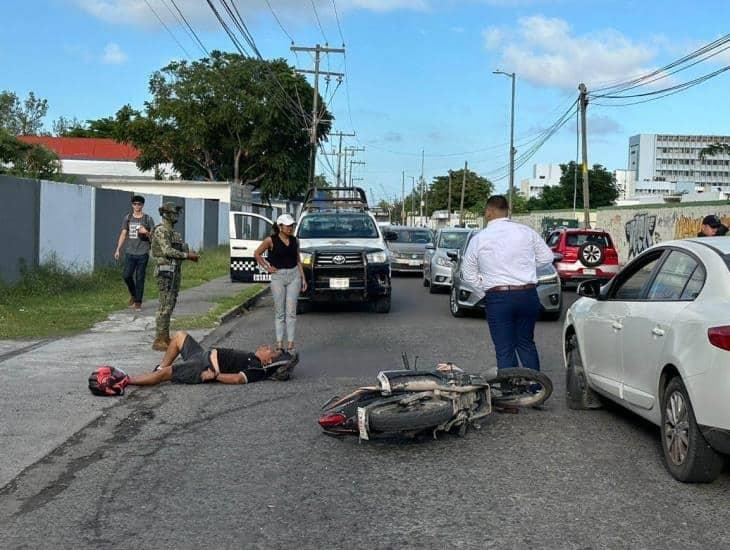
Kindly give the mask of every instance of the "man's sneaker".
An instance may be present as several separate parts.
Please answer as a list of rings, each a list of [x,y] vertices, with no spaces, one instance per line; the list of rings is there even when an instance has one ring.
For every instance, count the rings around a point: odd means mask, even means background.
[[[300,356],[296,353],[291,354],[291,353],[284,351],[271,366],[275,366],[280,363],[281,364],[270,377],[273,379],[279,381],[286,381],[290,379],[291,372],[298,362]]]

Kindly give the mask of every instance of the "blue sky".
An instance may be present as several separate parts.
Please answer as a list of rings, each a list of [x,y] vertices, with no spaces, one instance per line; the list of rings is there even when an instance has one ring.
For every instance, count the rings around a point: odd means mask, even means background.
[[[338,13],[348,55],[331,54],[321,68],[346,73],[347,82],[336,90],[329,106],[336,118],[335,129],[359,134],[346,144],[367,149],[357,157],[367,164],[354,167],[354,173],[378,197],[400,195],[402,169],[411,177],[421,174],[421,150],[425,151],[424,173],[427,180],[469,162],[470,168],[495,181],[498,191],[506,187],[509,122],[510,79],[491,73],[496,69],[517,73],[516,132],[518,155],[530,146],[521,144],[555,121],[577,96],[576,85],[583,80],[591,90],[606,82],[622,81],[663,65],[725,34],[730,16],[730,1],[482,0],[268,0],[287,33],[303,47],[327,41],[332,47],[342,45],[333,4]],[[147,96],[149,74],[174,59],[203,55],[172,15],[172,0],[12,0],[3,5],[4,31],[0,37],[0,87],[25,96],[30,89],[50,102],[48,125],[60,115],[84,119],[113,115],[125,102],[141,108]],[[660,100],[633,106],[589,105],[589,163],[600,163],[612,170],[626,165],[629,136],[638,133],[730,134],[727,100],[730,75],[729,71],[697,87]],[[265,0],[235,0],[264,57],[284,57],[300,69],[312,69],[311,55],[289,52],[290,40],[275,20]],[[233,50],[230,40],[215,22],[205,0],[175,0],[208,49]],[[576,157],[574,117],[517,172],[515,182],[530,176],[533,163],[565,162]],[[730,64],[730,49],[692,69],[659,81],[656,86],[675,84]],[[163,18],[182,46],[160,25],[147,3]],[[329,172],[322,162],[318,171]]]

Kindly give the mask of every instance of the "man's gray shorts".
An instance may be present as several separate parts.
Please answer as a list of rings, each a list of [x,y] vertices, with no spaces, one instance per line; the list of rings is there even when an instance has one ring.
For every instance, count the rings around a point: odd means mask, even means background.
[[[210,352],[205,350],[192,336],[187,335],[180,353],[183,360],[172,365],[172,382],[187,384],[197,384],[202,383],[201,375],[204,371],[212,366],[210,359]]]

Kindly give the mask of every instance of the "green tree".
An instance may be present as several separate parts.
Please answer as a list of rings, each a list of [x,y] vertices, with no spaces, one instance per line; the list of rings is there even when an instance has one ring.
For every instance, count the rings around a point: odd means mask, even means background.
[[[730,154],[730,143],[725,143],[717,142],[702,148],[699,152],[699,159],[704,160],[708,156],[715,156],[721,154]]]
[[[464,197],[464,209],[481,214],[488,198],[493,192],[493,184],[487,179],[470,170],[467,170]],[[435,177],[429,189],[427,207],[430,216],[434,210],[446,210],[448,206],[448,198],[449,178],[448,174]],[[464,173],[464,168],[451,171],[452,189],[451,193],[452,199],[451,204],[452,212],[458,212],[460,207],[461,190]]]
[[[170,163],[185,179],[226,180],[259,187],[264,198],[273,196],[292,197],[299,196],[308,185],[309,137],[305,127],[312,107],[313,90],[304,77],[298,74],[282,59],[271,61],[247,58],[240,55],[215,51],[207,58],[192,62],[175,61],[153,74],[150,80],[152,99],[145,104],[144,112],[138,112],[125,105],[115,116],[112,137],[133,144],[142,152],[137,162],[140,169],[147,170],[163,163]],[[318,140],[324,139],[329,132],[334,117],[323,107],[319,115]]]
[[[25,100],[21,101],[15,93],[5,90],[0,92],[0,127],[15,135],[38,135],[43,133],[43,122],[48,110],[48,104],[47,99],[37,98],[31,90]]]
[[[527,202],[527,207],[531,210],[547,210],[568,209],[573,207],[574,188],[576,171],[581,169],[572,161],[567,164],[561,164],[562,173],[559,185],[544,187],[540,199],[532,198]],[[599,164],[595,164],[588,172],[590,207],[595,208],[613,205],[618,197],[619,193],[612,173]],[[577,173],[576,204],[581,207],[583,203],[582,173]]]
[[[52,151],[40,145],[23,143],[5,129],[0,128],[0,162],[8,166],[0,166],[0,173],[4,173],[36,179],[58,179],[61,175],[61,165],[58,156]]]

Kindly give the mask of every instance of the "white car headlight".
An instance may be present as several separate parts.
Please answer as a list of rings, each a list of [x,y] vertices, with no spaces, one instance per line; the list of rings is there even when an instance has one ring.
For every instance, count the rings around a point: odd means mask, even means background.
[[[450,267],[452,264],[452,262],[446,258],[440,257],[440,256],[436,258],[436,264],[440,266],[446,267]]]
[[[302,264],[305,265],[311,265],[312,261],[312,254],[307,252],[300,252],[300,259]]]
[[[546,284],[557,283],[559,278],[558,274],[557,273],[553,273],[553,274],[541,276],[538,279],[538,284]]]
[[[370,263],[388,263],[388,256],[385,251],[379,251],[377,252],[371,252],[366,255],[367,261]]]

